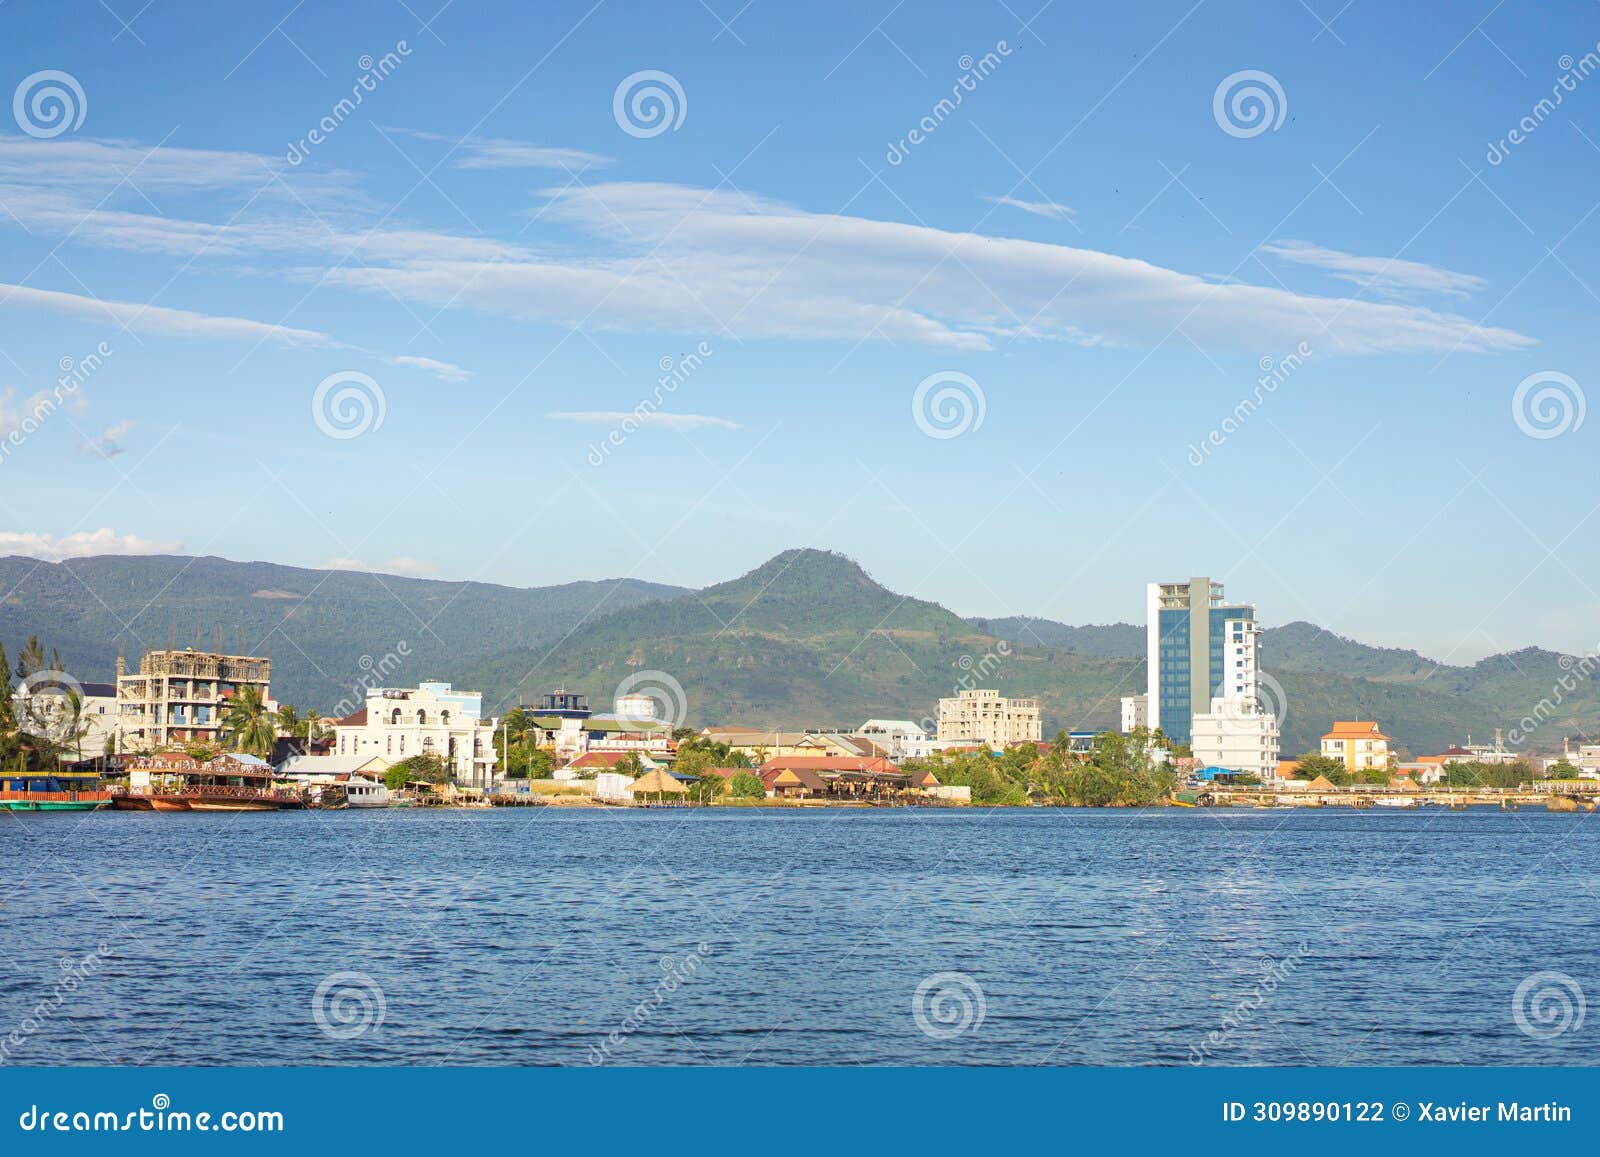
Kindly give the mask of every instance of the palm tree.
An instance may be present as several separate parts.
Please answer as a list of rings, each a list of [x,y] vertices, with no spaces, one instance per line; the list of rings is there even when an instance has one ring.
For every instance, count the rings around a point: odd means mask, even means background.
[[[245,685],[233,698],[226,713],[225,726],[231,737],[235,749],[263,757],[270,754],[276,737],[274,714],[268,710],[259,685]]]
[[[302,721],[296,709],[291,704],[282,704],[279,709],[277,715],[277,725],[286,734],[291,736],[297,734],[301,727]]]

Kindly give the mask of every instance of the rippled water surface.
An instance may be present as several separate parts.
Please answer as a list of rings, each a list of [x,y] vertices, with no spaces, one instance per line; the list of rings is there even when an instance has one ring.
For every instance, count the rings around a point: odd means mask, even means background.
[[[6,1061],[23,1064],[657,1064],[1322,1064],[1594,1064],[1600,1054],[1600,1008],[1579,1022],[1579,994],[1600,997],[1600,817],[1536,812],[958,811],[549,810],[363,811],[230,815],[130,813],[0,815],[0,1035]],[[64,957],[76,962],[75,987],[61,983]]]

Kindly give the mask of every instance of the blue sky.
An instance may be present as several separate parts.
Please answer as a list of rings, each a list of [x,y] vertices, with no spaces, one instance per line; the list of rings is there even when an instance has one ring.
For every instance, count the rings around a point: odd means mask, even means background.
[[[1600,621],[1591,425],[1577,420],[1593,378],[1600,162],[1599,8],[1592,4],[1149,4],[1088,12],[1067,3],[678,4],[264,4],[12,3],[0,8],[0,78],[17,99],[0,125],[0,412],[3,551],[44,556],[162,550],[533,585],[623,574],[696,586],[730,577],[793,545],[849,552],[886,584],[972,614],[1138,621],[1146,580],[1211,573],[1273,623],[1306,617],[1344,633],[1460,661],[1531,643],[1588,652]],[[40,393],[103,343],[112,352],[38,421]],[[628,92],[655,82],[675,108],[668,128],[629,112]],[[598,452],[621,418],[660,395],[658,414]],[[912,408],[921,382],[927,404],[945,388],[952,430]],[[673,390],[657,381],[698,350]]]

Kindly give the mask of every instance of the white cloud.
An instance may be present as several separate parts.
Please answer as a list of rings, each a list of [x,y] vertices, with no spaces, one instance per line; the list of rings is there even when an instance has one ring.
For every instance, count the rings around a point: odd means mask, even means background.
[[[0,283],[0,308],[35,309],[102,321],[118,328],[164,336],[225,338],[251,340],[271,339],[288,345],[337,345],[327,334],[238,318],[203,314],[191,311],[133,303],[101,300],[87,296]]]
[[[101,555],[145,555],[182,553],[182,541],[149,540],[130,534],[117,534],[108,527],[90,532],[78,532],[59,537],[47,533],[33,532],[0,532],[0,555],[21,555],[49,562],[57,562],[68,559]]]
[[[1015,208],[1034,215],[1056,219],[1069,218],[1076,215],[1076,211],[1070,207],[1049,201],[1035,202],[1008,196],[986,196],[982,199],[995,204]]]
[[[125,452],[126,448],[120,443],[134,427],[133,421],[125,421],[115,425],[106,427],[96,439],[81,442],[80,449],[85,453],[98,456],[108,460]]]
[[[1485,288],[1487,283],[1483,278],[1417,262],[1395,258],[1363,257],[1321,247],[1308,242],[1285,239],[1262,246],[1262,251],[1287,261],[1320,268],[1342,280],[1387,294],[1415,291],[1430,292],[1457,298],[1464,298]]]
[[[472,372],[454,364],[425,357],[406,355],[396,355],[382,358],[388,364],[417,368],[432,373],[442,381],[455,384],[467,382],[472,376]]]
[[[613,158],[572,148],[540,146],[514,140],[494,138],[455,138],[437,133],[392,128],[385,131],[405,134],[416,139],[448,143],[453,146],[450,163],[452,167],[460,169],[518,169],[527,168],[577,171],[610,164]]]
[[[1182,335],[1201,345],[1250,350],[1308,344],[1327,354],[1516,349],[1533,343],[1521,333],[1414,306],[1297,294],[1277,287],[1215,283],[1144,261],[1062,245],[951,232],[916,225],[810,212],[737,194],[668,185],[628,183],[550,190],[550,216],[611,242],[615,254],[587,259],[421,260],[331,271],[329,280],[438,305],[466,305],[531,320],[637,331],[730,332],[737,336],[909,342],[957,350],[989,349],[997,338],[1023,337],[1148,347]]]
[[[436,567],[428,561],[408,556],[397,556],[375,566],[356,558],[340,557],[331,558],[323,564],[322,569],[349,572],[392,574],[407,577],[427,577],[436,573]]]
[[[670,413],[657,410],[652,412],[614,411],[552,412],[545,415],[547,419],[577,422],[616,425],[626,421],[642,424],[652,424],[671,429],[682,430],[715,427],[730,429],[742,428],[736,423],[727,419],[707,415]]]
[[[76,141],[55,174],[44,151],[63,145],[3,139],[0,158],[0,198],[23,224],[112,248],[194,255],[312,254],[319,263],[306,276],[442,308],[466,307],[537,322],[615,330],[917,344],[952,350],[983,350],[1014,337],[1150,347],[1184,338],[1205,348],[1280,349],[1306,341],[1321,354],[1511,350],[1534,344],[1523,334],[1409,303],[1299,294],[1277,286],[1222,284],[1146,261],[1088,249],[811,211],[738,193],[650,183],[613,183],[548,190],[541,220],[573,228],[591,240],[582,253],[406,228],[365,234],[345,213],[283,211],[283,186],[311,177],[250,153],[143,149],[123,142]],[[254,175],[276,173],[269,190],[280,199],[250,219],[218,225],[155,213],[116,180],[135,164],[168,187],[199,192],[236,187],[255,196]],[[1282,258],[1318,264],[1357,285],[1463,294],[1482,284],[1479,279],[1415,263],[1359,257],[1282,241],[1272,250]],[[170,310],[120,307],[172,332],[331,343],[327,335]],[[604,160],[505,141],[463,142],[459,153],[487,164]],[[35,304],[87,312],[85,298],[34,297]],[[1011,198],[1003,203],[1046,216],[1066,207]],[[127,208],[98,203],[102,191],[116,192]]]

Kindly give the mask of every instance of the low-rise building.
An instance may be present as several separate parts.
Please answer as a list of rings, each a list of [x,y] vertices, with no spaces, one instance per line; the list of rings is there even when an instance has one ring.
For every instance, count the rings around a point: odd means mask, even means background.
[[[1337,721],[1330,732],[1323,736],[1321,742],[1321,755],[1338,760],[1353,774],[1369,770],[1388,769],[1393,759],[1390,747],[1391,738],[1381,732],[1377,721]]]
[[[28,728],[36,727],[55,738],[70,758],[80,753],[85,760],[115,753],[117,706],[116,688],[114,684],[88,682],[79,684],[67,682],[35,689],[25,680],[16,686],[13,697],[17,719]],[[69,719],[66,692],[69,688],[77,690],[79,703],[76,721]],[[0,679],[8,674],[0,670]]]
[[[1123,734],[1128,734],[1139,728],[1145,728],[1149,726],[1148,694],[1137,694],[1121,697],[1121,722],[1120,729]]]
[[[455,691],[449,682],[424,682],[414,689],[374,688],[367,691],[365,708],[331,723],[336,737],[335,754],[342,756],[380,756],[394,764],[415,755],[435,755],[444,760],[459,785],[492,789],[497,761],[494,739],[495,719],[482,715],[482,693]]]
[[[1194,758],[1208,769],[1254,776],[1264,783],[1276,782],[1280,750],[1279,722],[1273,713],[1262,710],[1258,702],[1240,697],[1212,699],[1209,712],[1192,716],[1191,747]]]
[[[897,760],[927,757],[933,753],[934,740],[921,725],[911,720],[879,719],[869,719],[853,732],[853,738],[871,741],[886,752],[889,757]]]
[[[1005,698],[995,689],[963,689],[957,696],[939,700],[937,738],[942,741],[976,741],[997,750],[1019,743],[1035,742],[1043,738],[1039,701],[1035,698]]]

